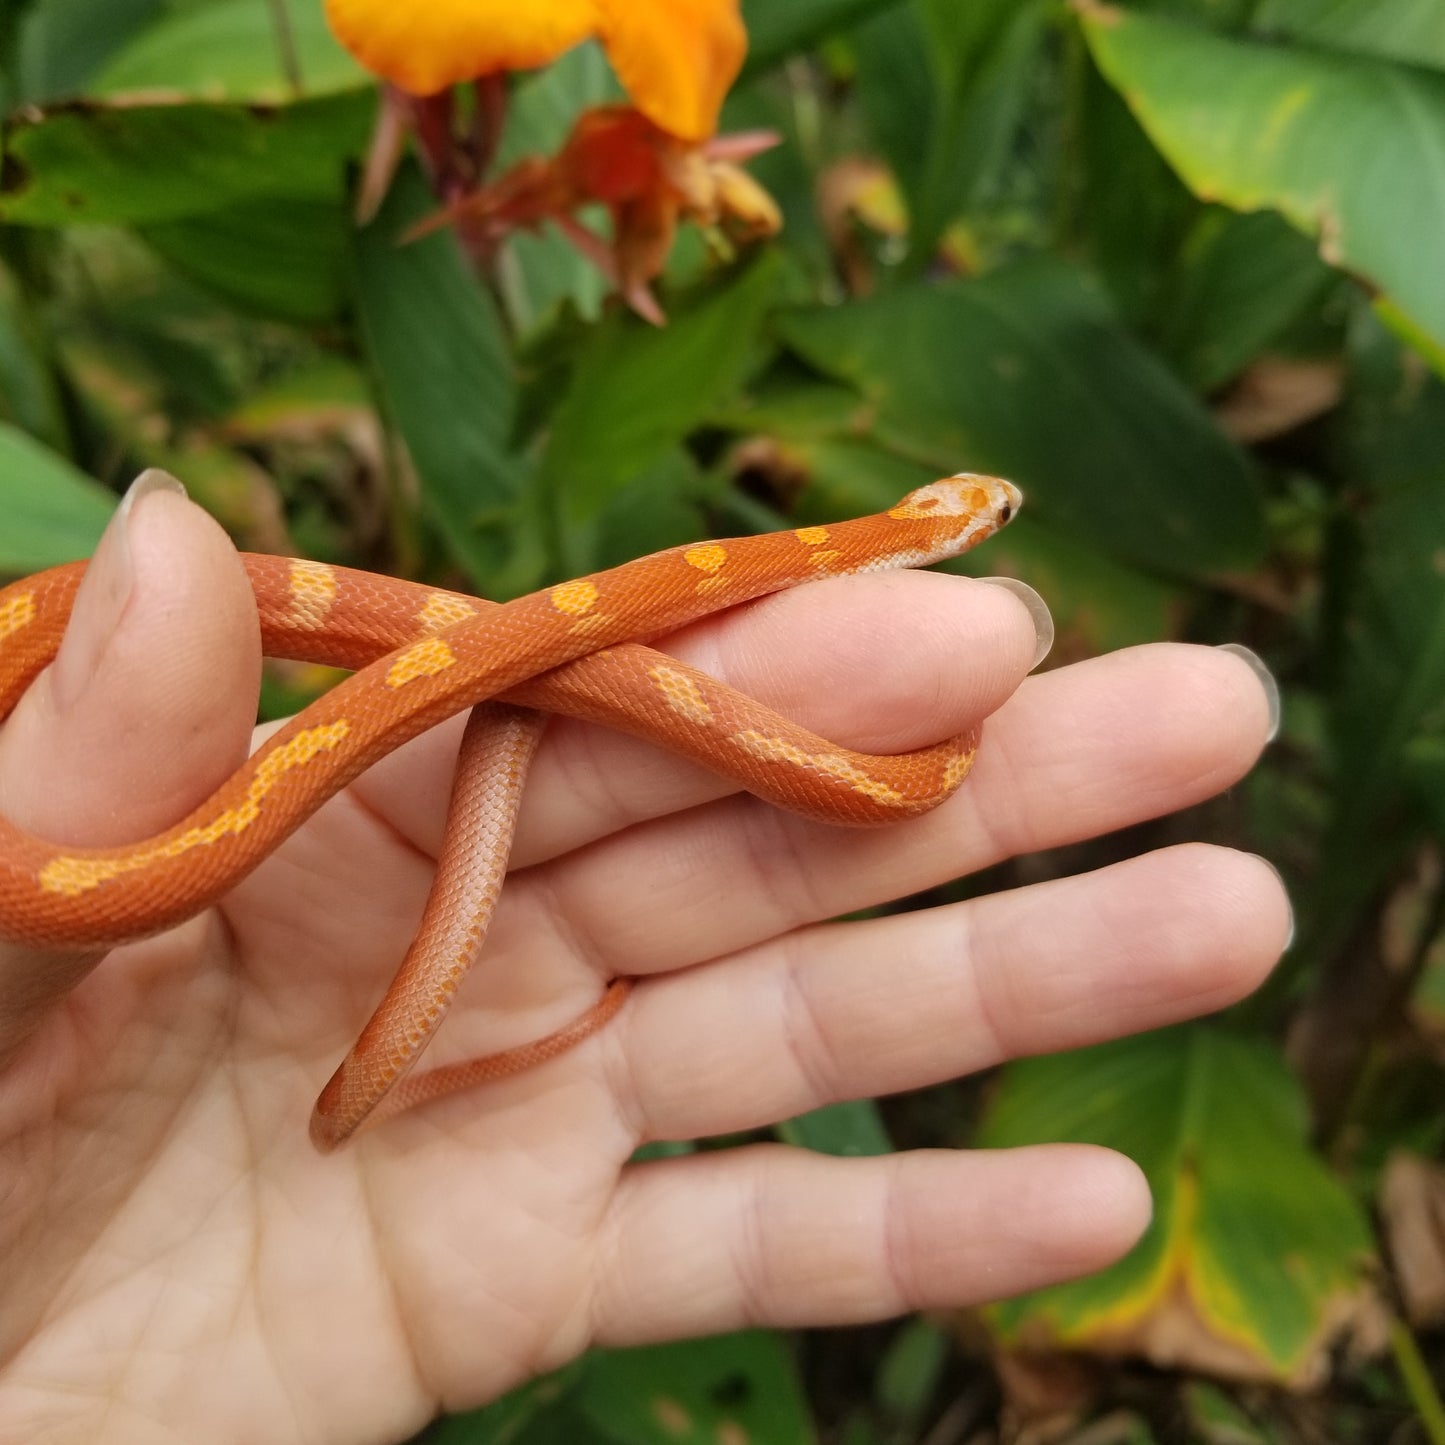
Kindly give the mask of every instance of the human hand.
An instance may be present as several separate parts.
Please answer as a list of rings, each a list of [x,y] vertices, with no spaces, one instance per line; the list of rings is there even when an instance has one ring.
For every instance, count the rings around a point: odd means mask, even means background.
[[[429,733],[357,781],[208,915],[101,960],[0,950],[0,1441],[393,1441],[439,1411],[473,1406],[585,1350],[755,1324],[841,1323],[998,1297],[1103,1266],[1132,1244],[1148,1216],[1142,1177],[1121,1157],[1079,1146],[839,1160],[763,1144],[632,1166],[639,1143],[749,1130],[834,1100],[922,1086],[1021,1054],[1069,1048],[1215,1009],[1253,988],[1284,947],[1289,911],[1276,875],[1258,859],[1203,845],[1168,849],[1078,878],[863,923],[825,921],[1019,854],[1095,835],[1211,796],[1247,771],[1266,739],[1268,706],[1251,670],[1226,652],[1170,645],[1134,649],[1025,680],[1036,638],[1026,610],[1010,592],[949,576],[909,574],[819,582],[687,629],[667,649],[847,744],[883,751],[923,745],[992,715],[974,776],[936,813],[883,831],[834,830],[779,813],[644,745],[563,720],[553,724],[533,772],[506,891],[486,950],[427,1063],[535,1038],[579,1013],[613,974],[642,979],[620,1016],[584,1046],[538,1070],[404,1114],[325,1158],[306,1139],[309,1106],[403,954],[430,878],[460,726]],[[196,507],[166,493],[143,497],[107,537],[58,660],[0,733],[0,812],[58,841],[110,844],[158,831],[201,801],[246,753],[259,647],[248,586],[227,540]]]

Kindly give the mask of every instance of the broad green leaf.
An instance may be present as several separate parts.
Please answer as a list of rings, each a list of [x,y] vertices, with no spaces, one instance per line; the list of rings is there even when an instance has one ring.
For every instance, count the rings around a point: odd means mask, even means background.
[[[91,95],[110,96],[132,93],[163,94],[195,100],[285,103],[299,95],[314,96],[370,84],[371,78],[331,35],[319,0],[281,0],[289,34],[279,28],[277,5],[270,0],[226,0],[200,8],[172,13],[151,27],[114,57],[89,86]],[[292,82],[292,63],[300,83],[299,92]]]
[[[1297,1385],[1320,1381],[1328,1367],[1328,1349],[1365,1297],[1364,1271],[1371,1258],[1370,1232],[1360,1208],[1306,1145],[1305,1103],[1295,1082],[1273,1050],[1214,1028],[1195,1025],[1007,1067],[976,1143],[994,1148],[1061,1140],[1102,1145],[1124,1152],[1144,1169],[1153,1192],[1156,1213],[1143,1239],[1123,1261],[1100,1274],[993,1306],[989,1316],[1006,1345],[1024,1348],[1076,1348]]]
[[[901,0],[743,0],[742,15],[748,32],[749,46],[744,75],[751,75],[775,65],[789,55],[806,49],[848,25],[859,22],[871,13],[898,5]]]
[[[576,1397],[579,1412],[613,1439],[631,1445],[717,1445],[721,1441],[746,1441],[750,1445],[807,1445],[815,1438],[805,1401],[784,1341],[778,1335],[757,1331],[634,1350],[599,1352],[588,1358],[586,1372]]]
[[[1414,65],[1430,65],[1445,69],[1445,7],[1435,0],[1348,0],[1262,0],[1253,16],[1252,29],[1270,37],[1286,37],[1312,44],[1382,57]]]
[[[418,173],[410,167],[401,173],[379,217],[357,237],[355,299],[367,351],[390,415],[405,440],[431,512],[441,524],[445,540],[481,588],[493,595],[506,587],[499,570],[507,548],[506,529],[519,496],[519,467],[508,449],[516,404],[513,365],[493,302],[470,269],[453,235],[444,231],[414,244],[398,245],[399,236],[435,206]]]
[[[729,398],[707,416],[708,423],[732,431],[776,437],[785,443],[853,436],[866,432],[870,414],[868,406],[851,388],[808,378],[784,376],[753,386],[745,396]]]
[[[595,550],[582,566],[588,571],[618,565],[649,553],[704,537],[709,530],[699,501],[705,490],[695,461],[687,450],[679,445],[669,450],[653,465],[614,495],[597,520]]]
[[[1186,240],[1159,307],[1158,342],[1188,382],[1202,392],[1214,391],[1236,375],[1307,309],[1316,305],[1335,277],[1305,237],[1272,212],[1240,214],[1213,207],[1202,214]]]
[[[1121,98],[1092,66],[1082,65],[1074,107],[1077,114],[1077,179],[1063,195],[1071,210],[1064,227],[1067,243],[1106,285],[1124,321],[1146,336],[1165,311],[1161,299],[1174,258],[1200,206],[1146,135]]]
[[[943,103],[937,74],[928,50],[927,37],[914,5],[886,9],[858,28],[850,38],[859,102],[867,119],[869,133],[898,180],[904,195],[912,199],[925,187],[931,147],[927,139],[938,135]]]
[[[1445,382],[1432,374],[1418,356],[1402,348],[1369,311],[1361,309],[1348,335],[1349,379],[1337,438],[1344,455],[1344,474],[1362,483],[1373,495],[1428,482],[1445,487]]]
[[[61,400],[54,377],[42,355],[45,345],[42,307],[37,304],[38,299],[21,287],[4,267],[0,265],[0,422],[11,424],[51,444],[62,444],[65,430]]]
[[[1350,874],[1370,879],[1372,870],[1361,865],[1361,854],[1375,863],[1388,860],[1410,840],[1395,816],[1409,745],[1427,737],[1445,738],[1445,574],[1440,565],[1445,536],[1445,489],[1438,466],[1434,477],[1398,487],[1376,498],[1360,526],[1356,564],[1360,581],[1349,623],[1334,716],[1336,790],[1329,874],[1336,897],[1344,893]]]
[[[852,383],[877,408],[873,437],[900,454],[948,473],[971,469],[1008,476],[1023,487],[1030,513],[1068,535],[1155,570],[1195,575],[1253,564],[1263,550],[1264,538],[1258,485],[1243,455],[1223,436],[1194,397],[1120,328],[1097,288],[1067,266],[1044,260],[1019,264],[975,282],[916,286],[844,307],[788,312],[778,322],[785,339],[823,373]]]
[[[925,0],[921,7],[929,56],[937,88],[936,125],[926,135],[924,167],[920,181],[910,196],[910,258],[920,271],[932,257],[950,220],[973,206],[999,175],[1017,169],[1016,137],[1035,99],[1044,45],[1053,31],[1053,6],[1045,0],[977,0],[962,6],[951,0]],[[910,143],[919,150],[917,134]]]
[[[1083,27],[1098,65],[1126,97],[1154,141],[1197,195],[1243,210],[1271,207],[1319,241],[1324,256],[1384,292],[1409,322],[1445,346],[1445,274],[1421,239],[1445,232],[1445,76],[1381,60],[1303,50],[1232,39],[1164,20],[1092,5],[1084,12]]]
[[[21,575],[91,554],[116,504],[117,497],[19,429],[0,423],[0,574]]]
[[[143,228],[140,234],[173,266],[216,294],[246,310],[299,325],[315,325],[339,319],[346,297],[352,221],[341,202],[278,201],[263,199],[211,213]]]
[[[1445,734],[1445,576],[1439,564],[1445,527],[1445,384],[1374,325],[1352,334],[1350,404],[1343,432],[1350,475],[1369,492],[1356,524],[1345,536],[1328,579],[1342,625],[1326,637],[1336,686],[1329,701],[1333,775],[1332,816],[1322,855],[1314,869],[1312,922],[1318,947],[1339,946],[1372,893],[1415,846],[1419,832],[1402,824],[1410,752]]]
[[[874,1392],[877,1405],[894,1429],[907,1430],[909,1438],[913,1438],[955,1350],[949,1334],[936,1323],[921,1316],[907,1321],[898,1332],[881,1360]]]
[[[32,7],[20,26],[18,53],[18,93],[14,100],[37,105],[84,95],[94,74],[162,13],[164,0],[106,0],[101,5],[94,0],[50,0]]]
[[[655,328],[618,309],[582,344],[575,370],[553,416],[550,435],[541,466],[546,485],[559,500],[563,524],[569,528],[584,528],[594,521],[611,497],[652,465],[739,384],[755,352],[764,314],[774,292],[778,266],[776,255],[764,252],[749,266],[706,289],[698,300],[672,308],[666,327]]]
[[[847,1157],[877,1156],[892,1152],[893,1146],[876,1103],[866,1099],[846,1101],[822,1107],[779,1123],[775,1132],[782,1141],[814,1152]]]
[[[0,220],[32,226],[107,223],[146,225],[186,219],[257,199],[338,202],[346,196],[348,162],[365,148],[374,101],[369,93],[360,93],[298,103],[284,108],[197,104],[116,107],[90,103],[18,121],[6,131],[4,183],[0,191]]]

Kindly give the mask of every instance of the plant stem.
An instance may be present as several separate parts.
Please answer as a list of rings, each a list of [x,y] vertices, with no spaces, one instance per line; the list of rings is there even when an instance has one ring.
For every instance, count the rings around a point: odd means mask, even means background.
[[[293,29],[286,0],[270,0],[270,4],[281,68],[294,96],[299,97],[303,94],[303,82]]]
[[[1407,1394],[1415,1408],[1430,1445],[1445,1445],[1445,1406],[1431,1378],[1429,1369],[1409,1328],[1398,1317],[1392,1321],[1390,1333],[1391,1349]]]

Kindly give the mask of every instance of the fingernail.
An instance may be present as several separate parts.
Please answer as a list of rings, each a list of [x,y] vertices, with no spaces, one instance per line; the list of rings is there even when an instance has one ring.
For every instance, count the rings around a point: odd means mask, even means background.
[[[131,591],[133,581],[129,533],[132,515],[143,498],[159,490],[185,495],[182,483],[159,469],[147,469],[130,485],[106,528],[78,590],[71,621],[49,673],[50,698],[57,711],[68,710],[78,701],[119,623]]]
[[[1289,924],[1286,938],[1282,950],[1286,951],[1292,946],[1296,936],[1296,922],[1292,902],[1289,896],[1288,888],[1283,875],[1279,868],[1270,860],[1262,855],[1254,854],[1257,859],[1272,871],[1279,880],[1289,912]]]
[[[1266,696],[1268,708],[1268,721],[1266,742],[1273,740],[1279,732],[1281,713],[1281,698],[1277,682],[1261,658],[1249,648],[1237,643],[1220,644],[1218,649],[1239,657],[1256,675]]]
[[[993,576],[977,579],[1010,592],[1020,600],[1030,613],[1036,633],[1036,646],[1030,669],[1037,667],[1050,653],[1055,637],[1055,625],[1047,604],[1043,598],[1034,588],[1015,578],[1000,576]]]

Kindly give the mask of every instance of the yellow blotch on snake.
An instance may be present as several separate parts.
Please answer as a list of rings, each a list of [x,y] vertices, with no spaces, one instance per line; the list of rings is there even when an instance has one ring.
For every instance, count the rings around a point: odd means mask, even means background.
[[[327,564],[301,559],[291,561],[288,580],[288,589],[290,597],[290,619],[294,625],[309,630],[320,628],[334,605],[338,588],[336,575]]]
[[[452,667],[457,660],[449,645],[441,637],[432,636],[416,642],[400,652],[388,670],[385,681],[389,688],[399,688],[421,677],[434,676]]]
[[[684,554],[684,559],[691,567],[711,575],[715,574],[725,565],[727,554],[725,548],[717,543],[706,543],[688,549]]]
[[[476,608],[459,595],[440,592],[433,592],[417,615],[418,621],[429,631],[435,632],[476,615]]]
[[[208,824],[200,825],[153,847],[139,849],[120,858],[88,858],[60,855],[40,869],[38,880],[43,891],[74,897],[122,874],[133,872],[242,832],[257,819],[266,796],[288,772],[339,746],[351,730],[346,718],[332,723],[303,730],[263,759],[249,783],[245,800],[239,806],[226,809]]]
[[[560,584],[551,590],[550,599],[555,609],[569,616],[581,617],[591,611],[598,599],[598,589],[590,580],[583,578]]]
[[[829,753],[810,753],[783,739],[769,736],[753,730],[747,730],[733,735],[731,740],[752,755],[765,761],[784,762],[829,776],[846,785],[852,790],[886,806],[908,806],[910,801],[904,794],[871,777],[841,755]]]
[[[712,720],[712,712],[696,683],[685,674],[674,669],[659,665],[648,669],[648,676],[655,683],[671,710],[694,723],[704,725]]]
[[[802,544],[812,547],[820,546],[828,540],[828,529],[823,526],[812,526],[796,529],[793,534]]]
[[[0,642],[18,632],[33,621],[36,613],[34,593],[26,592],[12,598],[0,608]]]

